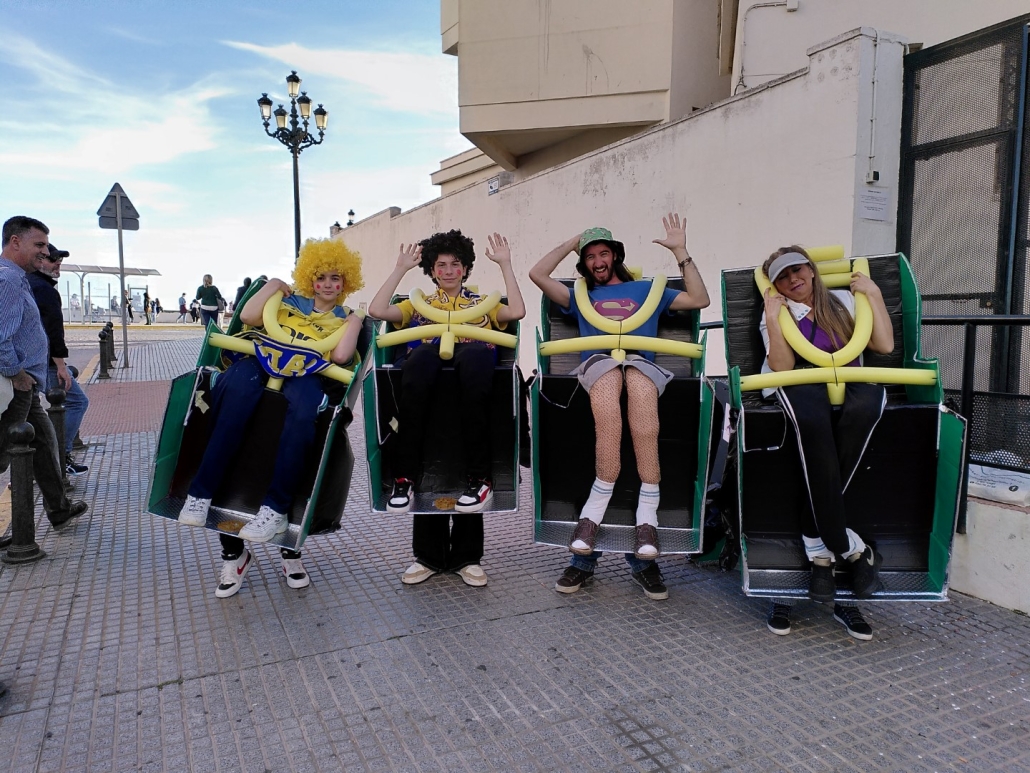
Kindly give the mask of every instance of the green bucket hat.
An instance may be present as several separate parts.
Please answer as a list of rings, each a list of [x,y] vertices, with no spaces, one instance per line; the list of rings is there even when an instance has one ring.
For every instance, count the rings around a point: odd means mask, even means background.
[[[576,253],[580,256],[583,249],[595,242],[605,242],[609,244],[618,258],[625,259],[625,248],[622,242],[614,240],[611,231],[602,227],[596,227],[585,230],[581,235]]]

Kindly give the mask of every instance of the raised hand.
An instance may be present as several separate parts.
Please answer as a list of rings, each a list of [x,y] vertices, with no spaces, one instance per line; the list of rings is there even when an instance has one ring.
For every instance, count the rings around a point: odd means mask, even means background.
[[[778,319],[779,310],[784,306],[786,302],[785,298],[770,287],[766,289],[764,297],[764,303],[767,325]]]
[[[881,293],[877,285],[867,275],[857,272],[851,274],[850,287],[852,293],[859,292],[865,293],[868,297],[873,298],[880,297]]]
[[[417,244],[410,244],[406,246],[402,243],[400,247],[399,253],[396,264],[397,268],[407,271],[419,265],[421,258],[422,246]]]
[[[488,259],[500,265],[511,263],[511,254],[507,239],[496,232],[492,235],[488,235],[489,246],[485,253]]]
[[[662,220],[667,236],[663,239],[655,239],[653,242],[674,251],[678,249],[686,250],[687,237],[686,233],[687,227],[687,223],[685,218],[681,219],[677,213],[670,213]]]

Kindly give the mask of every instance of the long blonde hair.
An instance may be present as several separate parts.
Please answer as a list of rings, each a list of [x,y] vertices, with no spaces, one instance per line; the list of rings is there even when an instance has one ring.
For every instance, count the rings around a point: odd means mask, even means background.
[[[817,266],[804,249],[796,244],[776,250],[763,264],[763,270],[768,278],[771,263],[781,255],[794,252],[804,256],[813,272],[813,300],[812,305],[815,324],[829,333],[835,344],[840,348],[847,344],[854,332],[854,319],[840,301],[830,293],[820,276]]]

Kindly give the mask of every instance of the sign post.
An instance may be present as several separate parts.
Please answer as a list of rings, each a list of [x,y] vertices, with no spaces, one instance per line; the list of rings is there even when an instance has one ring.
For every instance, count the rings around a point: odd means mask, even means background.
[[[116,182],[98,211],[100,229],[117,229],[118,239],[119,272],[122,314],[123,355],[122,368],[129,368],[127,329],[128,313],[127,305],[131,300],[126,298],[123,246],[123,230],[139,230],[139,214],[120,185]]]

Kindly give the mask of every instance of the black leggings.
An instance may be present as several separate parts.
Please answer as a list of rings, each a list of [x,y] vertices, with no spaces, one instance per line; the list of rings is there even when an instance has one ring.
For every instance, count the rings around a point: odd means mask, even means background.
[[[243,553],[245,546],[245,542],[237,536],[220,533],[219,536],[222,549],[222,559],[228,561],[238,559]],[[301,551],[294,551],[287,548],[280,548],[282,558],[287,559],[294,559],[301,558]]]
[[[481,343],[459,343],[454,348],[453,364],[457,377],[462,411],[459,418],[460,440],[464,450],[466,475],[476,478],[491,478],[491,455],[489,409],[496,355],[494,350]],[[438,345],[420,344],[402,362],[402,385],[395,476],[415,480],[419,469],[426,430],[433,411],[433,401],[437,380],[444,363],[440,358]],[[439,422],[451,417],[436,417]]]
[[[820,537],[826,547],[836,555],[842,555],[850,551],[850,541],[846,533],[847,521],[843,495],[862,458],[871,436],[884,410],[886,399],[884,387],[874,384],[848,383],[839,417],[835,425],[826,386],[821,384],[780,387],[776,393],[786,415],[796,430],[801,464],[809,496],[810,511],[801,530],[805,537]]]

